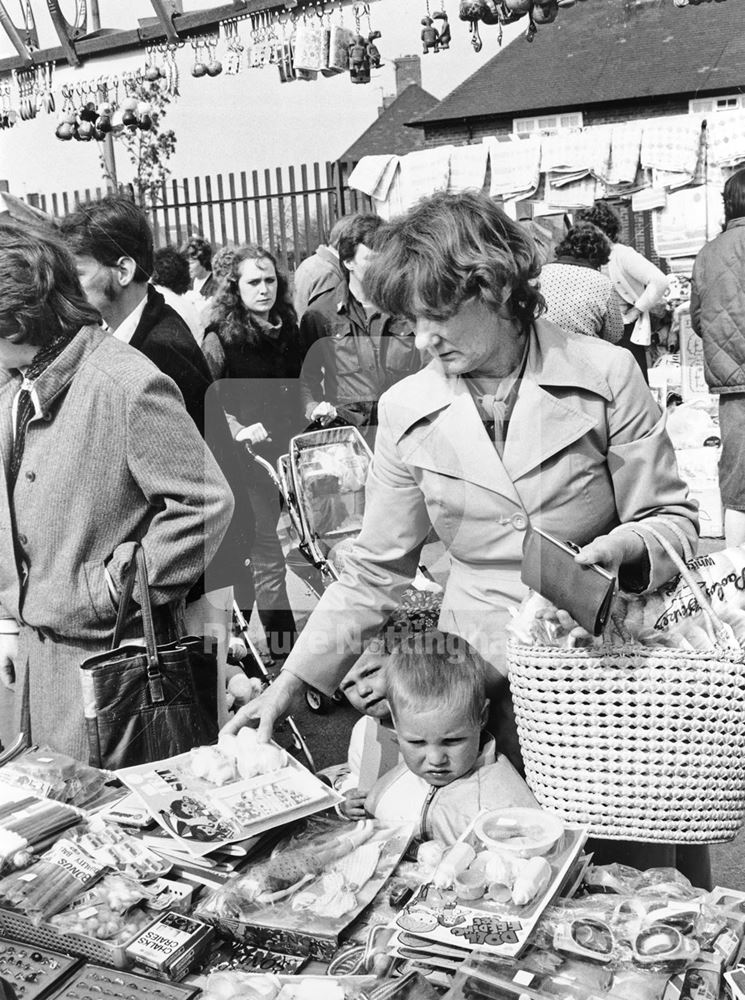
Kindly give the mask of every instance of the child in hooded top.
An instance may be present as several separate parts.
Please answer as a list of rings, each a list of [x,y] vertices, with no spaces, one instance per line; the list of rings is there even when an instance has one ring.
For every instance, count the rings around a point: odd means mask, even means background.
[[[377,781],[364,803],[367,813],[390,825],[416,821],[420,840],[434,839],[452,845],[481,810],[516,806],[539,808],[531,791],[504,756],[495,754],[494,739],[484,730],[489,704],[486,694],[486,664],[463,638],[434,631],[408,636],[389,657],[385,673],[387,697],[403,761]]]

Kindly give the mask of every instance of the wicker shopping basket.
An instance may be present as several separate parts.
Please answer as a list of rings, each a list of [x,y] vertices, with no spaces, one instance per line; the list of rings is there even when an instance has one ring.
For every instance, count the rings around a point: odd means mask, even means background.
[[[732,839],[742,827],[745,810],[745,652],[732,643],[705,595],[682,560],[662,535],[654,533],[674,561],[716,631],[717,649],[693,651],[628,643],[597,648],[564,649],[507,642],[510,680],[527,781],[540,804],[568,820],[588,825],[593,836],[661,843],[713,843]]]

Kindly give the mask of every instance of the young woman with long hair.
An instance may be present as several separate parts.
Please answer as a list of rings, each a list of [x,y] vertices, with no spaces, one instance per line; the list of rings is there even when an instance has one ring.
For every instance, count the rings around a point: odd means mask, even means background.
[[[280,454],[287,451],[289,438],[303,429],[298,379],[305,355],[286,278],[279,270],[271,252],[252,244],[236,251],[216,297],[212,322],[206,334],[203,349],[214,378],[236,442],[246,442],[259,455],[275,465]],[[253,576],[259,613],[272,657],[284,659],[295,641],[295,625],[285,586],[285,563],[276,528],[280,511],[277,492],[269,479],[257,471],[250,495],[256,518],[256,539],[252,558]],[[250,614],[253,597],[249,578],[236,584],[236,599],[243,610]]]

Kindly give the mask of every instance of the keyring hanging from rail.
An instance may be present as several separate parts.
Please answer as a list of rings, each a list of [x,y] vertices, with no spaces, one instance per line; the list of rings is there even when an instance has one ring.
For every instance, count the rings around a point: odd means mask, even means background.
[[[74,44],[76,40],[86,34],[88,30],[88,19],[87,0],[75,0],[75,23],[70,25],[61,10],[59,0],[47,0],[47,5],[52,22],[61,44],[65,58],[69,64],[76,67],[80,66],[80,60],[76,53]]]
[[[21,10],[24,21],[23,27],[17,27],[13,22],[4,5],[0,0],[0,24],[23,61],[22,69],[29,67],[32,63],[31,51],[39,49],[39,40],[30,0],[26,0],[25,6],[21,1]]]

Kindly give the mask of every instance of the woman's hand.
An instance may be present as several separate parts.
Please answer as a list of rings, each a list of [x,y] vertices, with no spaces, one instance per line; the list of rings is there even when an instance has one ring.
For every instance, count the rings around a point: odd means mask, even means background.
[[[346,818],[353,821],[370,818],[365,808],[365,803],[367,798],[367,794],[362,792],[358,789],[352,789],[344,792],[344,800],[338,807],[341,814]]]
[[[590,543],[582,548],[575,557],[575,561],[583,565],[594,564],[599,565],[618,578],[620,567],[625,564],[636,562],[644,557],[646,553],[646,549],[643,539],[634,531],[617,531],[610,534],[599,536]]]
[[[221,733],[235,733],[245,726],[258,726],[257,738],[260,743],[269,742],[276,721],[287,716],[298,704],[305,685],[303,681],[287,670],[283,670],[275,681],[260,695],[239,709],[233,718],[222,728]]]
[[[271,437],[263,424],[259,422],[243,428],[236,436],[235,440],[238,442],[248,441],[250,445],[256,445],[265,441],[271,441]]]

